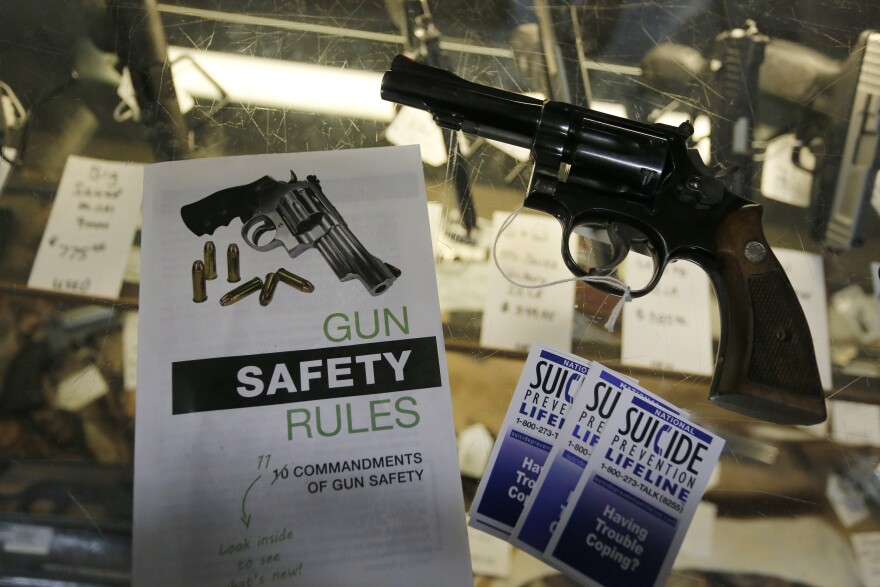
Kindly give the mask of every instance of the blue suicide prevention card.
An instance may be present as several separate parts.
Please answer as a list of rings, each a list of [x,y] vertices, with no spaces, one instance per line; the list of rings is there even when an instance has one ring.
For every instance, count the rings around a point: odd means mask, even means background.
[[[524,504],[567,417],[569,407],[589,368],[589,361],[538,344],[533,347],[526,361],[490,459],[470,510],[470,525],[507,541],[523,509]]]
[[[622,388],[624,393],[610,418],[578,483],[545,552],[546,560],[587,585],[662,585],[667,576],[723,447],[724,440],[695,425],[672,411],[631,390]]]
[[[571,494],[575,488],[609,419],[621,402],[625,390],[629,390],[677,415],[679,411],[637,385],[630,379],[593,361],[591,368],[570,408],[570,415],[567,419],[517,522],[510,540],[513,545],[541,559]]]

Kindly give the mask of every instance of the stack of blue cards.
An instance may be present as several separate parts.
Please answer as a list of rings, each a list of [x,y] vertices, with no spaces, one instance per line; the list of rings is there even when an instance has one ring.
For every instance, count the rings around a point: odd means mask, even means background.
[[[642,388],[632,380],[593,362],[536,344],[530,353],[470,512],[470,525],[507,540],[586,585],[659,585],[665,581],[724,445],[723,439],[694,424],[686,414]]]

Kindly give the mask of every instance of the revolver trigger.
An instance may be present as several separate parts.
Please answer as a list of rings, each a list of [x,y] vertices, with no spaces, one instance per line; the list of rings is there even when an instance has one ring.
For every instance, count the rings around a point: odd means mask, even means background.
[[[627,226],[616,222],[612,222],[606,225],[605,230],[611,249],[611,260],[605,264],[594,268],[588,271],[588,275],[594,275],[603,276],[611,274],[622,262],[630,252],[631,240]]]

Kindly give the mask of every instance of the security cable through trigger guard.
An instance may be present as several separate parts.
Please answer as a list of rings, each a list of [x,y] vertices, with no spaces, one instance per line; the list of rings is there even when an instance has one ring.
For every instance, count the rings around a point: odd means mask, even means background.
[[[523,209],[522,205],[514,210],[505,220],[500,227],[493,244],[492,253],[494,264],[505,280],[514,286],[529,289],[539,289],[572,281],[582,281],[590,283],[604,283],[622,291],[620,298],[611,312],[605,325],[606,331],[613,332],[617,321],[626,303],[632,301],[631,288],[620,280],[610,276],[584,276],[561,279],[541,284],[524,284],[513,281],[500,266],[497,257],[497,246],[502,234],[516,218]]]

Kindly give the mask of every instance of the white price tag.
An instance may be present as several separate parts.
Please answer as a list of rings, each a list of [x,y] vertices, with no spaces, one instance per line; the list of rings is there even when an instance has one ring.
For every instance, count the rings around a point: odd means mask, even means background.
[[[488,291],[483,315],[480,345],[488,347],[526,351],[539,341],[555,348],[569,350],[571,343],[575,282],[571,281],[537,289],[519,287],[508,282],[494,267],[490,271]],[[560,257],[561,227],[553,217],[521,213],[500,236],[497,243],[497,256],[500,266],[513,282],[525,284],[543,284],[572,277]],[[496,212],[493,216],[493,234],[497,234],[509,214],[505,212]]]
[[[880,532],[867,532],[854,534],[851,538],[856,557],[865,587],[880,587]]]
[[[698,266],[685,261],[668,265],[658,286],[651,294],[627,303],[623,310],[621,357],[624,364],[665,370],[710,375],[714,361],[711,336],[709,279]],[[631,283],[647,283],[653,271],[651,258],[638,255],[629,255],[626,265],[626,282]]]
[[[512,548],[506,541],[471,527],[468,527],[468,537],[470,549],[472,569],[475,575],[481,575],[506,578],[510,575]]]
[[[822,257],[817,254],[787,249],[774,248],[774,252],[783,268],[793,287],[806,317],[813,341],[817,364],[823,389],[830,390],[832,386],[832,374],[828,325],[827,300]]]
[[[849,444],[880,447],[880,406],[846,401],[828,401],[831,415],[831,430],[832,438],[837,442]]]
[[[108,393],[110,387],[95,365],[90,365],[74,373],[61,380],[58,385],[54,404],[56,408],[73,412],[77,411]]]
[[[680,554],[703,558],[711,557],[713,550],[715,524],[717,517],[717,506],[710,502],[701,501],[698,505],[693,519],[682,544]]]
[[[781,202],[804,208],[809,207],[811,198],[812,178],[812,172],[795,165],[791,158],[798,143],[794,134],[785,134],[772,140],[767,144],[761,177],[760,191],[764,196]],[[806,147],[801,147],[801,156],[806,166],[815,164],[814,159]]]
[[[481,423],[476,423],[462,430],[457,439],[460,470],[463,474],[477,479],[481,478],[485,470],[494,445],[493,436],[485,425]]]
[[[870,514],[868,507],[863,496],[853,484],[834,474],[829,474],[826,487],[826,496],[844,527],[848,528],[868,518]]]
[[[106,298],[115,298],[119,292],[133,240],[140,207],[143,187],[142,165],[106,161],[70,156],[67,161],[55,198],[48,222],[28,280],[28,287]]]
[[[435,122],[429,112],[403,106],[387,128],[385,132],[386,139],[394,145],[401,146],[415,144],[420,145],[422,161],[427,164],[436,167],[445,164],[447,160],[447,151],[441,128]]]
[[[51,527],[17,524],[10,524],[7,536],[4,541],[4,551],[10,553],[43,556],[47,555],[50,551],[50,545],[55,532]]]
[[[861,345],[870,346],[875,340],[880,341],[880,315],[872,295],[867,295],[859,284],[851,284],[833,293],[831,297],[831,303],[834,313],[834,325],[846,328],[849,335],[854,337]]]

